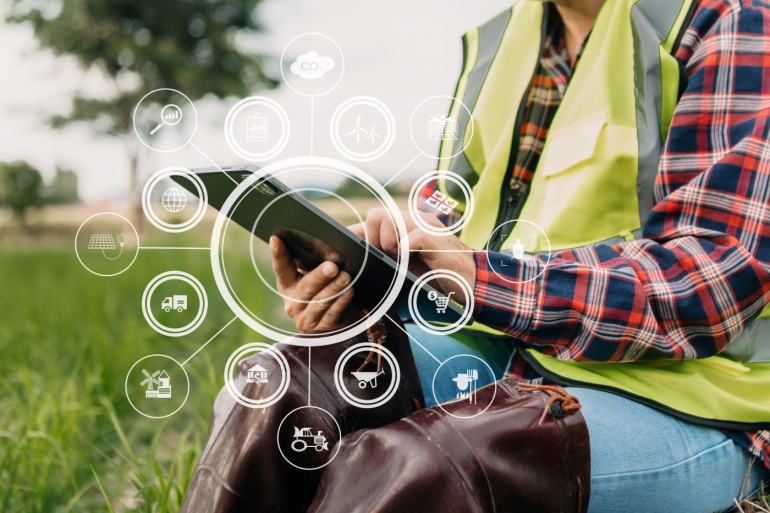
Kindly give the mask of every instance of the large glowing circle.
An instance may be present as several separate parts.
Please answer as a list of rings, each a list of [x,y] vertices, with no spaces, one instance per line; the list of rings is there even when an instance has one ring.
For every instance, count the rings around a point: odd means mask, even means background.
[[[217,217],[212,233],[210,257],[215,281],[225,301],[239,319],[257,332],[273,340],[301,346],[322,346],[344,341],[366,331],[368,327],[384,316],[394,303],[406,279],[409,256],[409,246],[402,240],[399,246],[399,262],[387,295],[369,314],[354,322],[347,328],[328,334],[305,334],[301,337],[287,338],[287,333],[279,330],[250,314],[236,298],[230,288],[224,272],[224,267],[221,259],[224,249],[223,238],[230,215],[240,198],[253,184],[267,175],[275,176],[294,167],[305,168],[311,167],[323,169],[356,179],[375,192],[388,211],[399,233],[403,235],[408,233],[398,206],[382,185],[365,172],[347,163],[323,157],[298,157],[277,162],[258,170],[242,181],[225,201]]]

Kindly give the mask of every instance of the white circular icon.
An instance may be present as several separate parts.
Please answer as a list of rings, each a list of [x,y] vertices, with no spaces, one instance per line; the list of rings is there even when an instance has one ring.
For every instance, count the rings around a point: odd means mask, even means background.
[[[352,346],[345,351],[337,360],[334,371],[334,380],[336,388],[345,401],[354,406],[367,409],[373,408],[383,405],[393,397],[397,391],[400,380],[400,369],[396,358],[387,348],[367,342],[363,342]],[[358,354],[371,352],[377,353],[379,357],[362,368],[358,362],[351,362],[352,357]],[[382,393],[373,398],[360,397],[361,393],[370,392],[381,389]],[[377,369],[378,365],[374,362],[381,356],[388,365],[388,371],[384,368]],[[356,383],[356,389],[351,391],[345,384],[351,382]]]
[[[318,33],[306,33],[293,38],[286,46],[281,54],[280,67],[282,76],[286,84],[294,91],[304,96],[318,96],[326,94],[336,87],[342,79],[345,65],[343,53],[338,44],[331,37]]]
[[[333,445],[332,430],[336,431],[335,436],[337,441],[342,439],[342,433],[338,422],[329,412],[322,408],[308,405],[297,408],[288,413],[282,420],[278,428],[276,439],[279,451],[285,460],[294,467],[303,470],[316,470],[324,467],[333,461],[340,449],[339,443]],[[301,418],[300,412],[306,414],[305,410],[315,410],[317,417],[310,422],[306,419]]]
[[[351,160],[362,162],[374,160],[386,153],[392,145],[395,139],[395,121],[392,113],[384,103],[374,98],[365,96],[358,96],[345,101],[336,109],[331,119],[330,128],[332,141],[336,149],[343,155]]]
[[[252,186],[267,175],[281,179],[282,173],[301,172],[327,172],[342,178],[352,178],[374,193],[380,203],[387,211],[398,232],[404,234],[408,232],[398,206],[381,184],[361,170],[349,164],[335,160],[319,157],[299,157],[274,163],[251,174],[239,184],[224,203],[214,225],[211,244],[211,260],[214,277],[218,287],[226,303],[241,321],[261,334],[274,340],[295,345],[310,346],[321,346],[344,341],[365,331],[377,319],[385,315],[396,300],[406,278],[409,255],[408,245],[402,241],[399,245],[398,258],[399,265],[393,271],[393,275],[383,279],[390,279],[387,286],[388,291],[367,316],[363,316],[344,328],[324,333],[306,333],[302,334],[279,328],[250,311],[236,294],[228,278],[224,263],[224,239],[230,222],[229,215],[237,208],[238,203]]]
[[[435,401],[444,412],[455,418],[473,418],[485,412],[491,405],[496,395],[496,378],[492,369],[484,360],[476,356],[467,354],[454,355],[441,363],[434,374],[432,382],[432,391]],[[494,383],[494,389],[493,394],[483,409],[479,410],[473,409],[475,413],[464,415],[460,413],[447,411],[444,406],[447,402],[464,401],[475,406],[478,402],[477,390],[480,377],[487,377],[481,382]],[[437,384],[441,385],[437,391]]]
[[[142,144],[152,150],[165,153],[179,150],[191,141],[197,129],[197,112],[193,103],[188,97],[179,91],[168,88],[161,88],[152,91],[143,96],[136,106],[133,113],[133,125],[135,133]]]
[[[410,290],[408,300],[408,306],[411,317],[420,328],[429,333],[437,335],[445,335],[456,333],[470,322],[474,308],[474,300],[473,291],[468,283],[460,274],[450,270],[438,269],[429,272],[419,277]],[[438,319],[443,315],[445,315],[451,300],[452,292],[446,295],[440,294],[435,291],[424,291],[422,287],[432,280],[448,280],[453,282],[461,288],[466,298],[466,302],[461,315],[457,321],[444,324],[430,323],[425,319],[421,308],[426,308],[435,309],[436,315],[431,315],[431,318]],[[421,299],[422,294],[426,296],[427,303]]]
[[[226,142],[232,151],[242,158],[254,162],[262,162],[276,157],[286,146],[289,140],[290,132],[290,124],[288,116],[280,104],[269,98],[262,96],[253,96],[244,99],[235,104],[228,113],[225,122],[224,129]]]
[[[150,281],[144,291],[142,298],[142,311],[147,322],[154,330],[163,335],[173,337],[180,337],[191,333],[201,325],[207,312],[208,304],[206,292],[201,283],[193,275],[180,271],[168,271],[157,276]],[[169,315],[164,316],[164,319],[175,320],[182,316],[184,321],[190,321],[185,324],[174,327],[162,323],[156,318],[156,314],[161,315],[162,312]],[[166,290],[160,303],[153,301],[154,294],[159,287],[169,282],[173,287]],[[197,296],[197,308],[192,316],[187,312],[192,310],[190,306],[188,285]],[[179,282],[186,285],[180,286]]]
[[[130,405],[143,416],[154,419],[166,418],[178,412],[184,405],[189,395],[190,384],[187,372],[179,362],[170,356],[159,354],[153,354],[142,358],[132,365],[127,374],[125,382],[125,392]]]
[[[250,408],[266,408],[274,404],[281,399],[288,389],[290,382],[290,374],[288,362],[283,354],[269,345],[261,342],[254,342],[242,346],[232,353],[226,364],[224,372],[225,387],[232,398],[240,404]],[[276,380],[269,370],[258,364],[251,365],[249,362],[245,362],[246,358],[255,354],[260,354],[273,359],[280,374],[280,379]],[[235,381],[242,382],[242,389],[251,386],[263,397],[254,398],[243,395]]]
[[[472,140],[474,133],[474,122],[470,110],[459,100],[453,97],[444,95],[436,95],[424,100],[415,108],[410,119],[410,135],[413,142],[420,151],[432,158],[445,159],[455,157],[465,150]]]
[[[446,236],[457,233],[463,229],[470,221],[475,207],[475,201],[471,187],[460,175],[450,171],[434,171],[423,176],[415,182],[409,193],[408,206],[414,220],[422,230],[436,236]],[[418,203],[422,200],[420,192],[431,182],[440,182],[441,180],[450,181],[459,186],[465,198],[463,214],[457,221],[445,227],[437,228],[426,223],[417,212],[421,210]],[[437,187],[432,195],[424,200],[424,205],[436,215],[449,215],[459,206],[459,202],[443,193]]]
[[[549,239],[545,232],[536,224],[530,221],[522,219],[514,219],[503,223],[494,229],[487,242],[486,249],[488,265],[497,276],[508,283],[517,284],[527,283],[535,280],[542,276],[550,262],[552,253]],[[547,259],[546,264],[541,266],[537,274],[521,279],[517,279],[506,275],[506,268],[514,268],[516,260],[534,259],[538,258],[533,254],[542,253],[547,247]],[[489,249],[494,240],[503,241],[499,251],[494,252]],[[504,242],[509,240],[513,229],[517,230],[515,239],[511,242]]]
[[[155,227],[169,233],[179,233],[190,229],[198,224],[204,216],[208,205],[208,196],[204,183],[196,174],[184,168],[178,167],[169,167],[156,172],[145,184],[142,194],[142,207],[146,216]],[[178,214],[182,212],[189,203],[194,202],[197,206],[190,216],[186,221],[176,222],[169,222],[158,216],[153,207],[152,196],[155,188],[159,183],[168,181],[171,176],[177,176],[189,181],[195,189],[197,193],[194,197],[191,193],[188,201],[188,194],[178,187],[171,186],[164,191],[161,198],[161,204],[166,212]]]
[[[76,233],[75,242],[75,250],[78,260],[85,269],[96,275],[104,277],[116,276],[126,271],[135,262],[139,249],[139,243],[138,234],[132,223],[126,218],[118,214],[107,212],[103,212],[92,215],[81,224]]]

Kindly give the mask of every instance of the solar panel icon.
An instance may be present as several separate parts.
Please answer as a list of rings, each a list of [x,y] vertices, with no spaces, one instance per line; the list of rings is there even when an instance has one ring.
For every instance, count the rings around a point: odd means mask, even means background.
[[[117,249],[112,235],[108,234],[92,234],[89,241],[88,249],[104,250],[105,249]]]

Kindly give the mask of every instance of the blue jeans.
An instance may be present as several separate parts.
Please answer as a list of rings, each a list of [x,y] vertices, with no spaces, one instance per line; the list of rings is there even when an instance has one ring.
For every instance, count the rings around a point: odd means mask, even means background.
[[[740,493],[743,480],[751,461],[750,455],[721,431],[689,423],[633,401],[610,393],[584,388],[569,387],[567,391],[579,398],[589,431],[591,446],[591,494],[588,513],[647,512],[707,513],[730,510]],[[503,339],[489,339],[464,335],[440,336],[429,334],[411,322],[407,327],[419,376],[428,406],[434,405],[433,383],[440,361],[445,362],[441,367],[442,375],[466,374],[471,357],[449,358],[462,354],[484,359],[491,372],[479,372],[479,388],[503,377],[512,353],[513,346]],[[758,489],[760,480],[770,484],[770,473],[756,461],[752,468],[749,489],[753,492]],[[436,380],[436,398],[454,398],[457,392],[456,383],[446,379]]]

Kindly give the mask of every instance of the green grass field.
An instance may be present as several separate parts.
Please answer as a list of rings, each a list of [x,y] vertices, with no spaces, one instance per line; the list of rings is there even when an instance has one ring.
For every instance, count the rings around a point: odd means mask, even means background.
[[[163,353],[183,362],[233,317],[215,288],[207,251],[142,252],[128,272],[112,278],[95,277],[80,266],[69,243],[12,250],[0,246],[0,460],[0,511],[5,512],[176,511],[205,440],[211,405],[222,384],[222,368],[230,353],[245,342],[263,339],[236,321],[185,366],[190,378],[190,394],[187,403],[175,416],[161,420],[146,419],[135,412],[127,401],[124,389],[125,375],[136,360],[148,354]],[[209,293],[209,312],[203,325],[190,335],[180,338],[163,337],[151,329],[141,315],[141,298],[145,285],[157,274],[172,269],[182,270],[197,276]]]

